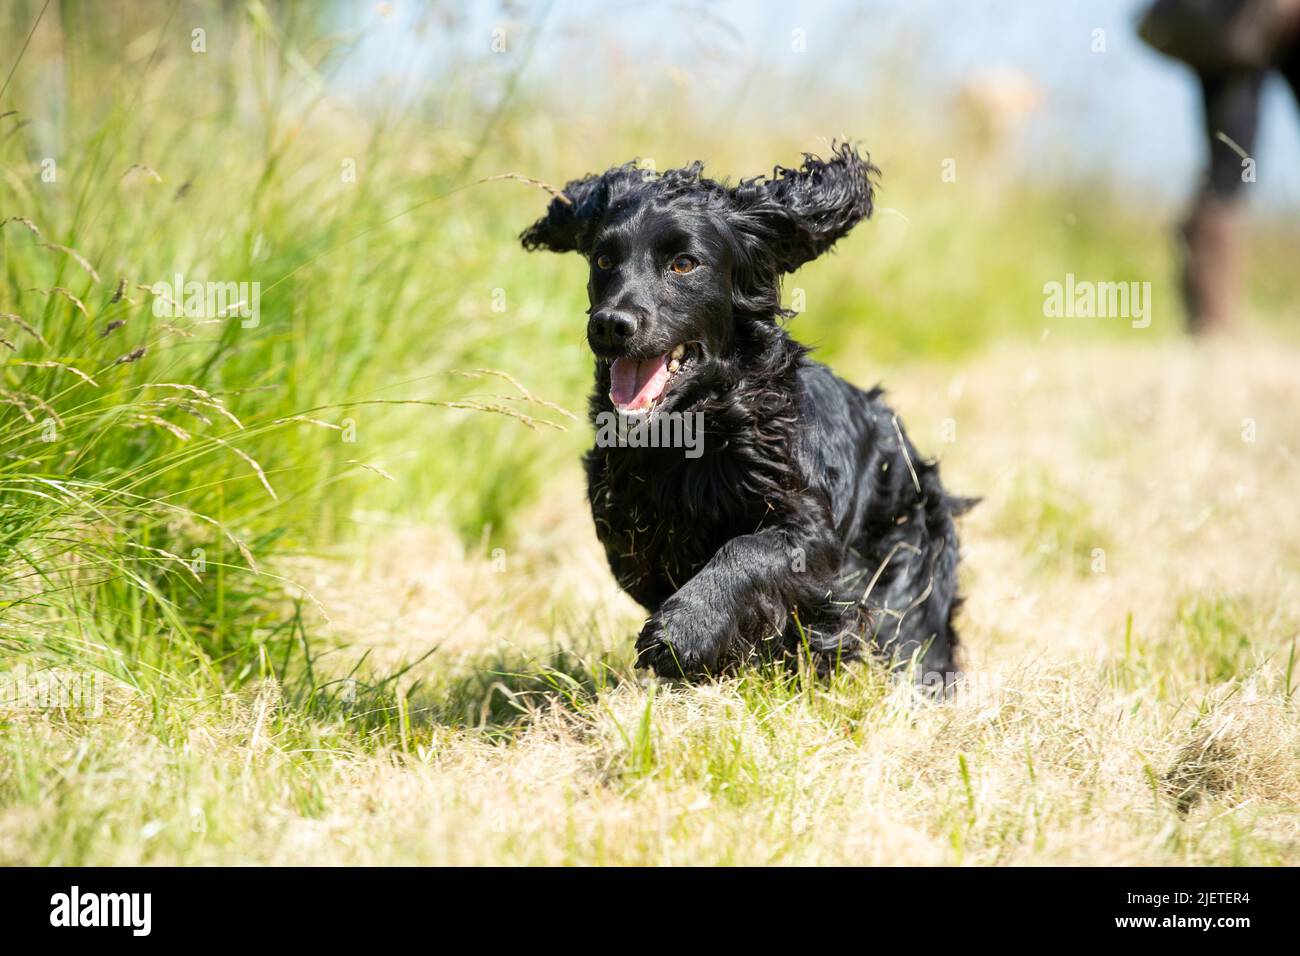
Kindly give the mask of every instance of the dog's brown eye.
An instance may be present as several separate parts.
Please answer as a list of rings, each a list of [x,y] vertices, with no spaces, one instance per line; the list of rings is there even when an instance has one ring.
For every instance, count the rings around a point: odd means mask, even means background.
[[[600,254],[595,259],[595,263],[598,268],[603,271],[608,271],[613,268],[613,262],[610,256],[606,254]]]
[[[670,267],[674,273],[681,274],[687,274],[694,270],[698,264],[696,260],[689,256],[683,255],[679,255],[673,259]]]

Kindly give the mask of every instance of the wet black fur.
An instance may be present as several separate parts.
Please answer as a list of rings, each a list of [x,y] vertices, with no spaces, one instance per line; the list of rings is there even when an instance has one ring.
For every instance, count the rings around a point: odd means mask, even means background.
[[[585,458],[590,503],[598,534],[619,584],[651,613],[637,641],[638,662],[666,676],[713,674],[753,656],[787,657],[806,647],[824,665],[857,657],[870,642],[897,664],[915,661],[919,680],[947,685],[955,672],[958,538],[952,518],[970,504],[944,494],[936,464],[922,460],[877,388],[864,393],[816,362],[781,326],[780,277],[822,254],[872,211],[874,166],[848,145],[834,147],[827,162],[809,155],[799,170],[785,169],[732,186],[701,177],[702,164],[656,174],[630,164],[568,183],[543,217],[521,235],[525,248],[580,252],[591,260],[591,317],[626,316],[636,331],[617,347],[588,332],[598,358],[591,416],[612,412],[609,360],[621,355],[641,360],[690,342],[693,358],[673,381],[658,412],[703,412],[703,457],[689,459],[680,448],[594,447]],[[686,253],[700,264],[686,276],[673,273],[665,264]]]

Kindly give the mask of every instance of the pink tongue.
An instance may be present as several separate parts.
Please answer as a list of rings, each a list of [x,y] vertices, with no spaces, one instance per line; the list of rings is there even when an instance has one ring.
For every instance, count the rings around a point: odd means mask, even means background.
[[[660,395],[669,379],[666,354],[639,362],[624,358],[618,358],[612,362],[610,399],[619,409],[630,411],[647,409]]]

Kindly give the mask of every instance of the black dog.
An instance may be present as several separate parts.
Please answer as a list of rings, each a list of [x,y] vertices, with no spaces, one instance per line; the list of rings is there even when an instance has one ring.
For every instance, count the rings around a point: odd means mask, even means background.
[[[702,163],[658,174],[627,165],[568,183],[543,217],[520,236],[525,248],[581,252],[590,262],[588,343],[597,357],[594,393],[589,404],[594,423],[618,414],[631,423],[662,422],[681,412],[703,423],[703,447],[695,459],[669,447],[635,447],[599,441],[584,459],[595,526],[619,585],[651,612],[637,642],[638,663],[668,676],[712,674],[753,655],[790,657],[803,646],[824,666],[857,657],[870,640],[896,663],[916,662],[919,680],[947,686],[955,669],[958,543],[953,518],[971,503],[945,495],[935,465],[920,458],[877,389],[864,393],[812,360],[781,326],[780,278],[825,252],[872,211],[874,165],[844,144],[825,162],[807,154],[800,170],[777,167],[772,178],[748,179],[733,187],[701,177]]]

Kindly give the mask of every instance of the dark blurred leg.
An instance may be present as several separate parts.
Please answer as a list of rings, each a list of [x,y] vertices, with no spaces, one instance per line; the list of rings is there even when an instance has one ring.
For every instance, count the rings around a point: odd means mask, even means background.
[[[1234,324],[1238,310],[1241,284],[1243,219],[1241,188],[1245,182],[1243,160],[1253,152],[1258,124],[1260,96],[1265,73],[1258,71],[1200,76],[1209,164],[1189,217],[1181,227],[1184,242],[1183,289],[1187,307],[1189,329],[1195,333],[1225,329]]]
[[[1278,69],[1290,86],[1298,105],[1300,105],[1300,37],[1296,37],[1289,45],[1289,49],[1283,51],[1279,60]]]
[[[1243,184],[1243,154],[1252,155],[1257,132],[1262,86],[1265,74],[1257,71],[1201,76],[1206,139],[1209,145],[1209,168],[1205,188],[1219,198],[1230,198],[1238,192]],[[1230,139],[1237,148],[1225,141],[1223,137]]]

